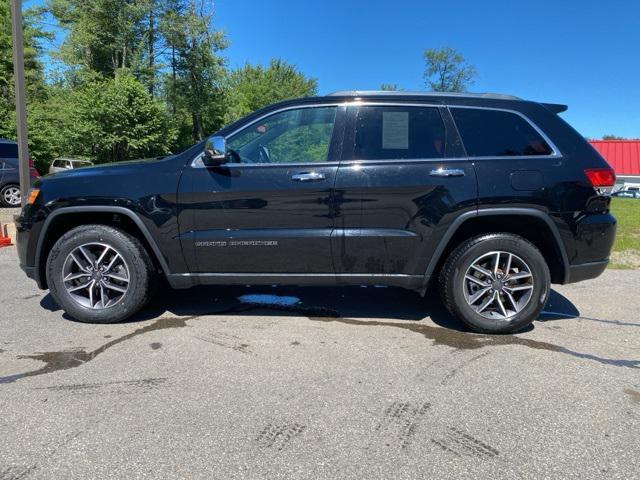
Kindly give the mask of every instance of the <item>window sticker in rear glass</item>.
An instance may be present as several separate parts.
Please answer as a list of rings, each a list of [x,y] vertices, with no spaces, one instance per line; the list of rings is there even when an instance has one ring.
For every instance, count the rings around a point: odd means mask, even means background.
[[[383,112],[382,145],[382,149],[407,150],[409,147],[409,112]]]

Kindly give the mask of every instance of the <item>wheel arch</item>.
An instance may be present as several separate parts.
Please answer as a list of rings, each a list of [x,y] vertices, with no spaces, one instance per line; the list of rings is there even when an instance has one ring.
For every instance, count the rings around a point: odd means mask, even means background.
[[[464,241],[473,236],[489,233],[505,232],[522,236],[531,242],[541,251],[550,270],[552,283],[565,283],[569,274],[569,262],[565,247],[557,227],[545,212],[532,208],[488,208],[466,213],[456,219],[449,227],[438,244],[429,262],[424,276],[423,291],[425,292],[431,278],[436,276],[450,252]]]
[[[65,207],[54,210],[46,219],[38,238],[35,257],[38,276],[38,283],[41,288],[47,288],[45,269],[48,253],[58,239],[72,228],[90,223],[108,225],[127,232],[140,240],[149,253],[155,267],[166,276],[170,274],[168,266],[154,239],[143,222],[136,213],[124,207],[108,206],[80,206],[76,207]]]

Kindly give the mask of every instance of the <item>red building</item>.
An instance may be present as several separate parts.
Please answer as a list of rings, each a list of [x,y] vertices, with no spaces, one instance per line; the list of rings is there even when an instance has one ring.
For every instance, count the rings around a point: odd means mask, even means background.
[[[591,140],[590,143],[607,161],[612,166],[615,171],[620,183],[640,183],[640,140]]]

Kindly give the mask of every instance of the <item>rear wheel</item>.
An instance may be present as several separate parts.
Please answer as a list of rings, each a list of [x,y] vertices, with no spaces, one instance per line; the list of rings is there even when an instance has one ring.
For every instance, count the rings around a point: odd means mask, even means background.
[[[9,207],[13,208],[21,206],[21,192],[19,186],[14,184],[9,184],[11,185],[6,185],[0,189],[0,203],[5,207]]]
[[[489,333],[510,333],[518,331],[530,324],[537,317],[547,301],[550,288],[550,274],[543,256],[535,246],[523,238],[516,235],[501,233],[485,235],[468,240],[454,250],[443,267],[440,277],[440,287],[443,300],[448,310],[475,331]]]
[[[61,237],[52,249],[47,262],[46,275],[51,294],[60,307],[76,320],[91,323],[113,323],[126,319],[143,307],[148,300],[153,273],[153,266],[148,254],[140,242],[134,237],[118,229],[103,225],[87,225],[73,229]]]

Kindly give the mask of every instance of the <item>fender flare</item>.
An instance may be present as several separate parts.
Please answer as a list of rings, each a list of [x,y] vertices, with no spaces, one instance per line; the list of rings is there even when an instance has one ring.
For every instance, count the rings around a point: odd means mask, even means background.
[[[548,214],[540,210],[533,208],[527,208],[510,207],[506,208],[488,208],[467,212],[456,218],[447,229],[437,246],[429,262],[424,275],[423,286],[423,292],[426,291],[427,286],[432,275],[446,247],[453,236],[465,221],[475,217],[488,216],[513,215],[534,217],[543,220],[552,233],[557,250],[561,257],[564,271],[564,284],[568,281],[570,270],[570,266],[564,243],[563,243],[557,227],[554,222],[550,219]]]
[[[63,207],[53,210],[47,217],[39,234],[36,248],[35,267],[39,277],[40,266],[40,262],[42,250],[47,233],[52,221],[57,217],[61,215],[77,213],[113,213],[125,215],[133,221],[140,230],[148,243],[151,247],[156,258],[165,275],[169,275],[171,273],[167,264],[157,244],[145,225],[138,215],[128,208],[116,206],[75,206],[71,207]]]

